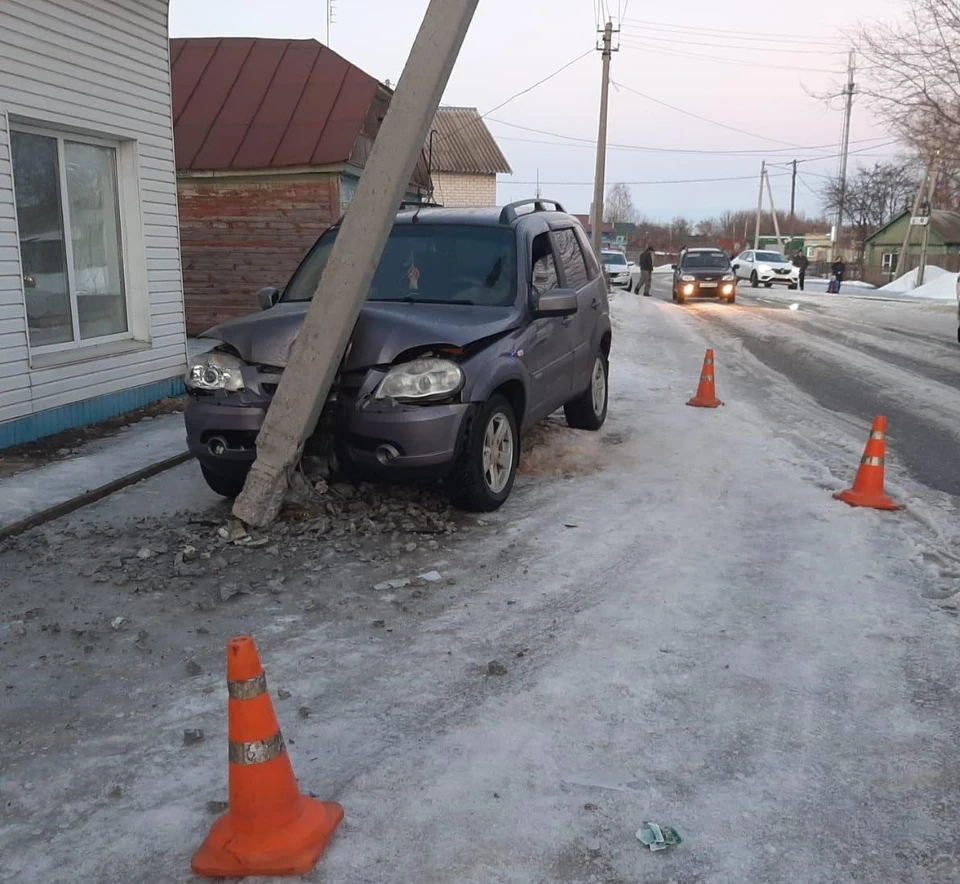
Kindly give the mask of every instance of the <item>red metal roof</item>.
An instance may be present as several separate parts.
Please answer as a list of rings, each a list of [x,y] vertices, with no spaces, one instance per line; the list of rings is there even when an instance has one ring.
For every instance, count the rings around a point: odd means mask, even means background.
[[[343,163],[351,160],[359,147],[361,166],[369,150],[369,144],[357,144],[374,138],[385,107],[375,116],[370,113],[380,90],[390,94],[378,81],[316,41],[239,38],[171,39],[171,64],[176,157],[178,171],[248,170]]]

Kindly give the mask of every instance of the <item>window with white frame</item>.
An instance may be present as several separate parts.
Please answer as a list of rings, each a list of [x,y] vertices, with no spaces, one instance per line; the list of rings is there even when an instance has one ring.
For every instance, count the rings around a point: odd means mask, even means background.
[[[13,125],[11,131],[13,176],[30,349],[61,349],[130,336],[123,254],[118,176],[118,145],[110,142]]]
[[[888,270],[895,270],[897,265],[897,253],[890,252],[882,253],[881,260],[882,268]]]

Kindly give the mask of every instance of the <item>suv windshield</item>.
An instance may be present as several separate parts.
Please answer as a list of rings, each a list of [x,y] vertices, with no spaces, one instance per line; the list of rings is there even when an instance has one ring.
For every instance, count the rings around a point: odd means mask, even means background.
[[[625,265],[627,262],[625,257],[622,253],[616,252],[603,252],[602,255],[603,262],[608,265]]]
[[[766,251],[758,251],[756,254],[756,261],[770,263],[789,263],[787,258],[781,253]]]
[[[730,265],[729,260],[725,254],[719,252],[711,253],[700,253],[686,254],[683,259],[681,265],[683,269],[727,269]]]
[[[501,228],[451,225],[405,224],[393,227],[370,287],[367,300],[378,301],[460,304],[490,306],[512,306],[515,301],[516,275],[516,245],[513,230]],[[324,233],[298,268],[280,299],[284,302],[304,302],[313,298],[339,229],[335,228]]]

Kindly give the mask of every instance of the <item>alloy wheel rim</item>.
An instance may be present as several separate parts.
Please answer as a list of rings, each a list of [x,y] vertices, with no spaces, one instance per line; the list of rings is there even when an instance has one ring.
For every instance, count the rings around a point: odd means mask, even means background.
[[[592,379],[591,388],[594,413],[598,417],[602,414],[605,402],[606,394],[606,380],[603,363],[600,357],[596,357]]]
[[[484,480],[489,490],[495,494],[501,493],[507,485],[512,471],[514,455],[514,441],[512,428],[508,419],[502,412],[497,412],[490,419],[485,430],[482,455]]]

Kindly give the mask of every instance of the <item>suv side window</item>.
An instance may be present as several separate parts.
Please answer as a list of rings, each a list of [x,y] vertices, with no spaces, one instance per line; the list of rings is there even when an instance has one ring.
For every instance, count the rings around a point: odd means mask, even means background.
[[[531,283],[535,299],[553,289],[559,288],[558,274],[552,245],[549,233],[542,233],[534,238],[532,249],[532,278]]]
[[[601,267],[586,236],[585,232],[580,228],[574,228],[576,236],[579,242],[586,264],[588,276],[591,280],[600,276],[601,272]]]
[[[581,289],[588,283],[589,279],[583,252],[572,228],[553,231],[567,287],[575,291]]]

